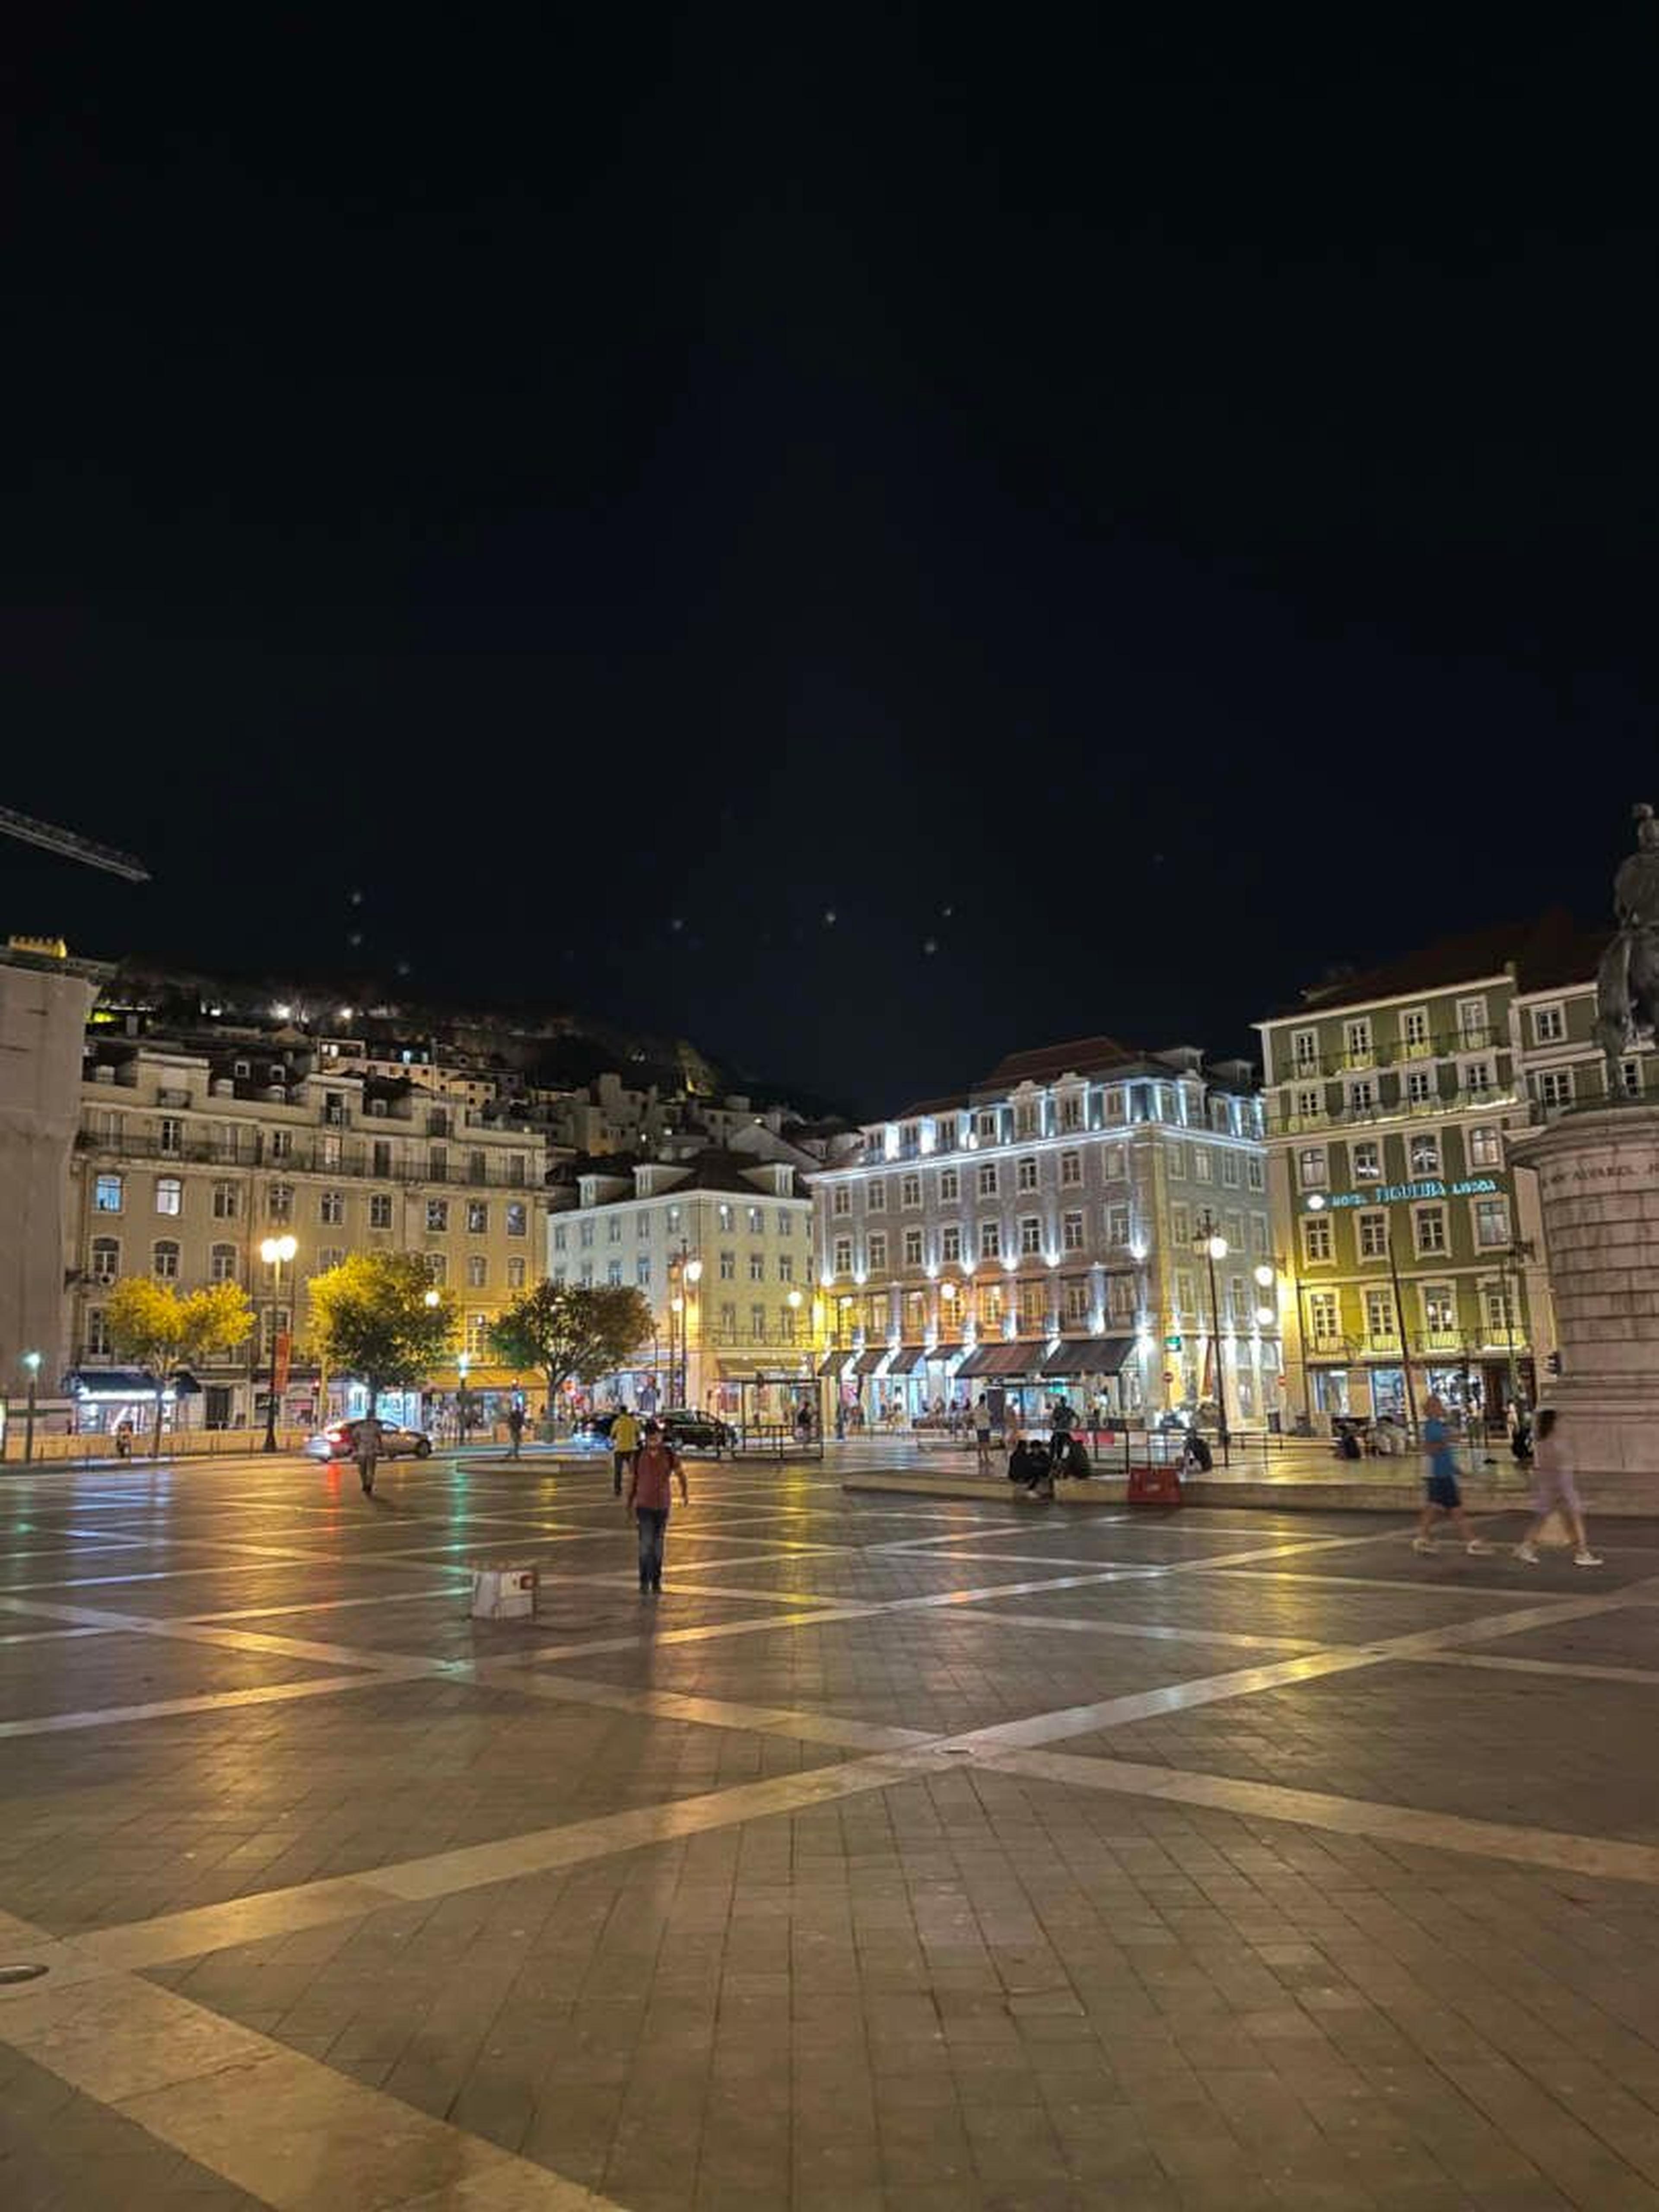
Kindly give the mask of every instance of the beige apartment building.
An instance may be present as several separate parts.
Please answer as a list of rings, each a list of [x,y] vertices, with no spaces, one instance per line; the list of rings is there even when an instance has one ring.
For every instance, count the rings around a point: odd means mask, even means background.
[[[251,1036],[206,1048],[94,1031],[88,1035],[67,1211],[65,1359],[82,1396],[82,1425],[112,1426],[125,1389],[109,1342],[103,1295],[123,1274],[145,1273],[187,1289],[221,1280],[242,1284],[257,1310],[258,1330],[239,1352],[201,1372],[202,1402],[184,1411],[191,1425],[251,1426],[264,1418],[265,1382],[277,1335],[295,1328],[294,1363],[280,1414],[286,1425],[303,1425],[358,1409],[349,1378],[321,1378],[304,1345],[305,1282],[356,1250],[415,1251],[461,1302],[464,1336],[453,1359],[428,1378],[427,1413],[465,1383],[485,1400],[517,1380],[493,1364],[486,1334],[490,1317],[541,1273],[546,1140],[535,1132],[487,1121],[477,1109],[426,1091],[415,1082],[339,1072],[302,1046]],[[288,1234],[297,1242],[295,1260],[278,1272],[261,1259],[262,1242]],[[419,1419],[422,1393],[413,1391],[391,1417]]]
[[[554,1199],[548,1223],[547,1273],[552,1280],[578,1285],[626,1285],[639,1288],[653,1306],[656,1335],[626,1370],[597,1383],[596,1401],[616,1399],[644,1410],[674,1402],[704,1407],[734,1419],[773,1420],[789,1418],[795,1404],[816,1397],[814,1350],[823,1309],[814,1299],[812,1206],[793,1164],[710,1147],[678,1159],[644,1160],[626,1157],[581,1162]]]

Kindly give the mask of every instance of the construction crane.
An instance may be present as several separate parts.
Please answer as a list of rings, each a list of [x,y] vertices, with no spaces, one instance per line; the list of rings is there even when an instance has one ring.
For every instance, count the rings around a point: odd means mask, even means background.
[[[73,833],[0,806],[0,833],[133,882],[149,881],[149,870],[136,858]]]

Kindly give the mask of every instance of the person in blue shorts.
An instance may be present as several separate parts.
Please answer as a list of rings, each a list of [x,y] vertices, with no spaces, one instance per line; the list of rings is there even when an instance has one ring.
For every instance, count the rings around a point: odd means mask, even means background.
[[[1449,1518],[1465,1540],[1467,1551],[1474,1556],[1488,1553],[1492,1547],[1475,1537],[1462,1503],[1451,1434],[1443,1401],[1432,1394],[1425,1400],[1421,1444],[1428,1462],[1425,1486],[1426,1496],[1413,1548],[1419,1553],[1432,1553],[1437,1548],[1429,1533],[1437,1518]]]

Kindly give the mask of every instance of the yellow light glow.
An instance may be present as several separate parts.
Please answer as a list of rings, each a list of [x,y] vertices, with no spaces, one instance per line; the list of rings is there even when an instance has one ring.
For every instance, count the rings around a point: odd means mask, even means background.
[[[1275,1280],[1274,1271],[1270,1264],[1265,1262],[1257,1266],[1254,1272],[1255,1283],[1265,1290],[1272,1288]]]
[[[297,1250],[296,1239],[291,1235],[284,1235],[279,1237],[269,1237],[264,1240],[260,1247],[261,1255],[267,1265],[292,1261]]]

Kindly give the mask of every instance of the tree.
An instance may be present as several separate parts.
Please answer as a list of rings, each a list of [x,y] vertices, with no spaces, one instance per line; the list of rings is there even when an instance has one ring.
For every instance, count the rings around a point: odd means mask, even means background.
[[[152,1372],[156,1395],[152,1455],[160,1455],[163,1414],[163,1397],[169,1375],[180,1367],[208,1360],[243,1343],[252,1329],[255,1316],[241,1286],[226,1281],[181,1295],[171,1284],[135,1275],[116,1282],[109,1294],[105,1311],[109,1338],[116,1354]]]
[[[653,1334],[651,1306],[639,1289],[620,1285],[572,1286],[543,1279],[517,1296],[490,1324],[489,1335],[495,1354],[509,1366],[540,1369],[547,1379],[550,1418],[560,1388],[569,1380],[591,1383],[625,1364]]]
[[[356,1253],[309,1282],[310,1338],[331,1370],[360,1376],[368,1389],[371,1414],[384,1389],[418,1387],[451,1351],[459,1330],[459,1310],[453,1291],[435,1287],[422,1255],[378,1252]]]

